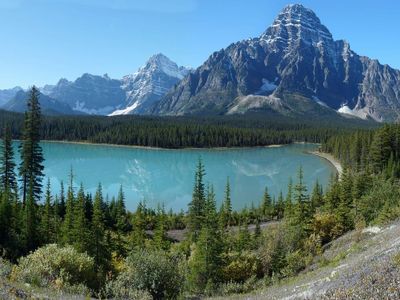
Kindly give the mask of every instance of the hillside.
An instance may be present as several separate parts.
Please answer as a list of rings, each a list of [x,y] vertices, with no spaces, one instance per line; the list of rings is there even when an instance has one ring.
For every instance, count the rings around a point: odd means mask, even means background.
[[[400,279],[400,221],[398,220],[390,224],[381,227],[375,226],[349,232],[340,238],[325,246],[324,253],[314,259],[314,263],[297,276],[278,282],[256,292],[244,295],[232,295],[226,298],[212,298],[216,299],[323,299],[329,300],[344,299],[399,299],[400,293],[398,286]]]

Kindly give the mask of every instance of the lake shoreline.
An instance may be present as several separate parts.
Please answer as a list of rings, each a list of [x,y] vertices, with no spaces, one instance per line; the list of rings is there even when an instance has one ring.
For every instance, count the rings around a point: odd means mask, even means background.
[[[254,148],[277,148],[293,144],[297,144],[297,142],[285,144],[274,144],[263,146],[249,146],[237,147],[239,146],[233,147],[194,147],[172,148],[168,148],[148,146],[130,145],[117,144],[101,143],[97,143],[81,141],[54,140],[41,140],[41,142],[49,143],[70,144],[82,145],[99,146],[119,147],[136,149],[157,150],[222,150],[220,151],[229,150],[245,149]]]
[[[315,151],[310,151],[309,153],[316,156],[320,157],[326,160],[334,166],[340,178],[343,172],[343,168],[341,164],[334,156],[330,154],[325,152]]]

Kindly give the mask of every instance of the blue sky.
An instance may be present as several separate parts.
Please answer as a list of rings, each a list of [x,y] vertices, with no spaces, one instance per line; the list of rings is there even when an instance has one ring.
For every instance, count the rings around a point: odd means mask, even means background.
[[[62,77],[73,80],[85,72],[102,75],[107,72],[111,78],[119,78],[134,71],[146,61],[148,57],[155,53],[163,53],[181,65],[197,67],[214,51],[221,49],[236,41],[260,35],[272,22],[281,9],[286,5],[292,3],[300,3],[314,10],[336,39],[346,39],[357,53],[375,58],[396,68],[400,68],[400,1],[394,0],[345,0],[326,1],[318,0],[290,1],[272,0],[82,0],[0,0],[0,88],[8,88],[18,85],[25,87],[35,84],[40,86],[46,83],[55,83]]]

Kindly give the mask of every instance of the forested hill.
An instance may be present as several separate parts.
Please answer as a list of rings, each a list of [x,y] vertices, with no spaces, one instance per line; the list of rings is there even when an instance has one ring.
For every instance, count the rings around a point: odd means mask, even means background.
[[[41,131],[42,139],[49,140],[80,141],[86,142],[144,146],[168,148],[175,148],[196,147],[201,148],[214,147],[264,146],[274,144],[287,144],[295,141],[310,142],[324,142],[332,135],[342,132],[348,132],[356,129],[366,129],[376,127],[377,123],[352,118],[328,119],[319,119],[309,120],[261,114],[248,114],[239,116],[191,117],[155,117],[133,116],[106,117],[100,116],[44,116]],[[0,111],[0,129],[6,125],[11,126],[13,137],[17,139],[21,138],[21,130],[23,122],[23,114]]]

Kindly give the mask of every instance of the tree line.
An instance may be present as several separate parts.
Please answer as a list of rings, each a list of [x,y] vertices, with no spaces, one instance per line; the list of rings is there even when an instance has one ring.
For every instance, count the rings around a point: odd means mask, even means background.
[[[192,116],[170,117],[134,116],[102,117],[98,116],[46,116],[42,117],[40,133],[42,139],[128,145],[132,145],[167,148],[175,148],[196,147],[201,148],[216,147],[264,146],[274,144],[288,144],[296,141],[321,143],[339,132],[348,132],[355,128],[363,127],[369,128],[377,125],[369,122],[347,119],[336,119],[324,121],[315,121],[269,115],[249,114],[245,116],[226,116],[210,117]],[[19,139],[23,138],[21,129],[25,118],[22,114],[0,111],[0,128],[9,127],[14,138]]]

